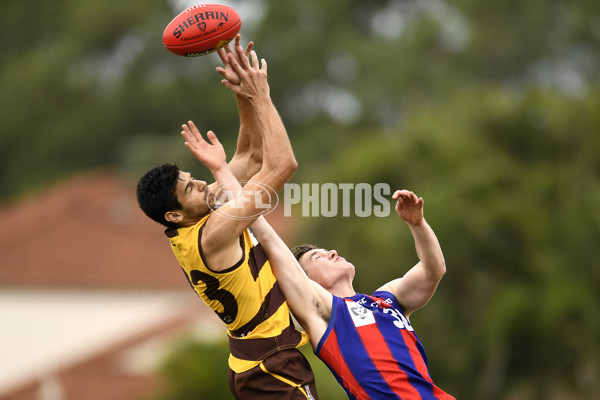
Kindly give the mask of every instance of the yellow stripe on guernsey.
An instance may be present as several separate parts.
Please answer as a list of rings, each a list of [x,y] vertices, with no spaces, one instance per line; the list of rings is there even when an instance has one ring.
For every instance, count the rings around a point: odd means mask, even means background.
[[[297,347],[307,342],[307,338],[301,337],[291,324],[289,309],[273,274],[265,253],[260,245],[255,243],[249,230],[245,230],[240,237],[240,245],[243,250],[243,256],[235,265],[223,271],[215,272],[208,268],[199,244],[207,216],[193,226],[165,232],[170,239],[172,249],[186,275],[191,286],[202,299],[219,317],[227,325],[230,342],[230,350],[229,367],[236,372],[243,372],[257,365],[271,354],[282,349]]]

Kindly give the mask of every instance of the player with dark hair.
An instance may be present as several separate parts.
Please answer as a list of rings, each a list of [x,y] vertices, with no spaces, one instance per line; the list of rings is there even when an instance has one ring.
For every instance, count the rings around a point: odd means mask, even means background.
[[[182,207],[176,195],[176,188],[180,171],[178,165],[171,163],[167,163],[156,167],[146,173],[147,174],[138,181],[137,192],[138,203],[147,216],[156,222],[164,225],[169,228],[175,228],[178,227],[165,219],[166,212],[172,210],[181,209]]]
[[[218,51],[225,68],[216,68],[224,78],[222,82],[237,95],[241,126],[236,153],[228,165],[222,147],[214,133],[209,130],[206,142],[191,121],[181,127],[187,148],[207,166],[217,181],[211,185],[193,178],[190,173],[182,171],[174,164],[165,164],[154,168],[139,180],[137,192],[139,205],[149,217],[165,226],[174,253],[194,290],[219,317],[228,328],[230,354],[229,361],[229,385],[236,399],[252,400],[317,399],[314,376],[307,361],[297,348],[309,339],[294,328],[287,303],[272,272],[266,256],[248,228],[275,197],[263,189],[270,188],[277,194],[294,174],[297,164],[284,126],[270,98],[266,62],[258,59],[250,43],[244,51],[237,36],[233,52],[228,46]],[[228,198],[217,210],[217,182],[224,189],[224,183],[248,180],[244,188],[245,202],[239,196]],[[215,154],[214,148],[222,150]]]

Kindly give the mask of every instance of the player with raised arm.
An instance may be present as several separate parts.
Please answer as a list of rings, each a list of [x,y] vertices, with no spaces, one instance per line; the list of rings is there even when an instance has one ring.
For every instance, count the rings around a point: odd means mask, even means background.
[[[396,203],[395,209],[399,217],[407,223],[414,239],[419,262],[402,276],[383,285],[371,295],[356,293],[353,287],[354,266],[332,250],[328,251],[311,245],[300,246],[294,255],[262,216],[251,227],[265,250],[281,288],[294,315],[309,334],[311,343],[317,356],[327,364],[351,399],[380,400],[404,398],[428,400],[450,400],[455,398],[435,385],[430,375],[424,349],[408,319],[411,314],[429,302],[446,270],[445,261],[436,236],[424,217],[423,210],[424,201],[408,190],[398,190],[392,196]],[[199,135],[187,135],[196,145],[198,159],[207,165],[219,183],[230,184],[236,180],[225,164],[224,151],[211,133],[207,136],[214,146],[209,147]],[[241,186],[237,185],[232,196],[242,192]],[[215,157],[221,150],[223,155]]]
[[[154,220],[166,226],[171,248],[195,291],[226,325],[229,339],[229,385],[236,399],[317,399],[313,374],[307,361],[296,348],[307,341],[293,326],[287,304],[261,247],[252,236],[248,228],[262,211],[261,207],[274,199],[263,188],[270,187],[276,194],[292,176],[297,166],[285,128],[270,98],[266,61],[259,60],[250,43],[246,51],[240,46],[238,35],[233,52],[227,47],[218,51],[225,66],[217,69],[223,77],[223,83],[237,95],[241,124],[238,146],[248,149],[236,158],[241,161],[236,165],[227,165],[224,152],[218,154],[210,149],[223,149],[213,132],[208,132],[207,136],[211,143],[205,142],[193,123],[184,124],[182,132],[189,150],[209,168],[218,181],[209,187],[205,181],[197,180],[173,164],[156,167],[141,178],[138,184],[138,200],[142,209]],[[260,171],[252,174],[243,191],[247,201],[232,198],[217,209],[216,185],[247,178],[261,157]]]
[[[370,295],[356,293],[353,287],[355,268],[334,250],[325,250],[312,245],[299,246],[292,253],[265,220],[257,221],[253,228],[268,256],[273,269],[293,313],[309,335],[315,354],[326,363],[351,399],[393,399],[404,398],[430,400],[455,399],[434,384],[430,375],[424,349],[409,321],[409,316],[430,300],[446,270],[443,254],[436,237],[423,215],[423,199],[406,190],[398,190],[393,195],[396,213],[408,224],[414,239],[419,262],[401,277],[386,283]]]

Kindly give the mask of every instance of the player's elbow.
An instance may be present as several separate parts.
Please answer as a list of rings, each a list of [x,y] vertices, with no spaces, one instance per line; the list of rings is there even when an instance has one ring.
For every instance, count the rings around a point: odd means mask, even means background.
[[[248,180],[253,176],[260,171],[263,162],[262,153],[258,154],[251,152],[237,152],[233,157],[229,164],[230,166],[235,165],[243,165],[244,167],[242,171],[243,175],[237,177],[239,178],[237,179]]]
[[[295,173],[298,165],[294,158],[289,159],[285,158],[279,160],[274,164],[264,165],[260,172],[262,182],[268,185],[275,193],[279,193],[283,188],[285,184],[289,182]]]
[[[292,178],[296,171],[298,167],[298,164],[294,156],[292,159],[288,160],[288,164],[287,166],[288,172],[290,179]]]
[[[298,168],[298,164],[294,157],[287,159],[283,160],[277,167],[277,174],[284,182],[288,182],[293,176]]]
[[[256,170],[258,171],[262,165],[263,161],[263,156],[262,149],[251,152],[249,155],[249,163],[255,166],[256,166]]]
[[[440,259],[435,261],[435,262],[428,265],[425,269],[427,273],[427,276],[430,281],[434,281],[436,282],[440,281],[446,272],[446,265],[444,259]]]
[[[263,161],[262,152],[258,153],[251,153],[247,154],[245,159],[246,159],[247,170],[246,172],[248,175],[250,177],[257,173],[261,169]]]
[[[437,262],[437,266],[435,269],[435,274],[438,281],[442,279],[442,278],[446,273],[446,264],[444,259],[442,259]]]

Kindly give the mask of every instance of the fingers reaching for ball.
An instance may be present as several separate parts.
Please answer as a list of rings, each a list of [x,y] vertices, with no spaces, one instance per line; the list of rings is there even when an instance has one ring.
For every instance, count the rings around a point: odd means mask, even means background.
[[[214,132],[210,131],[207,132],[206,136],[209,142],[205,140],[193,122],[189,120],[187,124],[183,124],[181,133],[185,140],[185,145],[196,158],[210,170],[213,171],[218,169],[226,165],[226,157],[224,149]]]
[[[392,196],[393,199],[397,201],[396,204],[395,209],[399,217],[406,221],[408,223],[415,225],[419,225],[423,220],[423,212],[424,200],[412,192],[407,190],[397,190]]]
[[[221,81],[225,86],[237,94],[252,100],[256,98],[267,98],[271,95],[267,79],[267,65],[266,60],[262,59],[259,63],[258,57],[255,51],[251,50],[248,58],[245,54],[245,50],[240,46],[236,48],[237,56],[232,53],[224,53],[228,60],[228,65],[230,65],[232,70],[239,78],[239,84],[235,84],[230,80],[226,78]]]
[[[233,54],[238,62],[241,63],[240,54],[245,54],[241,57],[248,59],[254,45],[252,41],[249,42],[245,49],[242,48],[241,43],[241,35],[237,34],[234,40],[234,50],[231,49],[229,43],[217,50],[217,53],[223,63],[223,67],[219,66],[215,70],[220,73],[224,79],[235,85],[240,85],[240,78],[229,61],[228,54]]]

